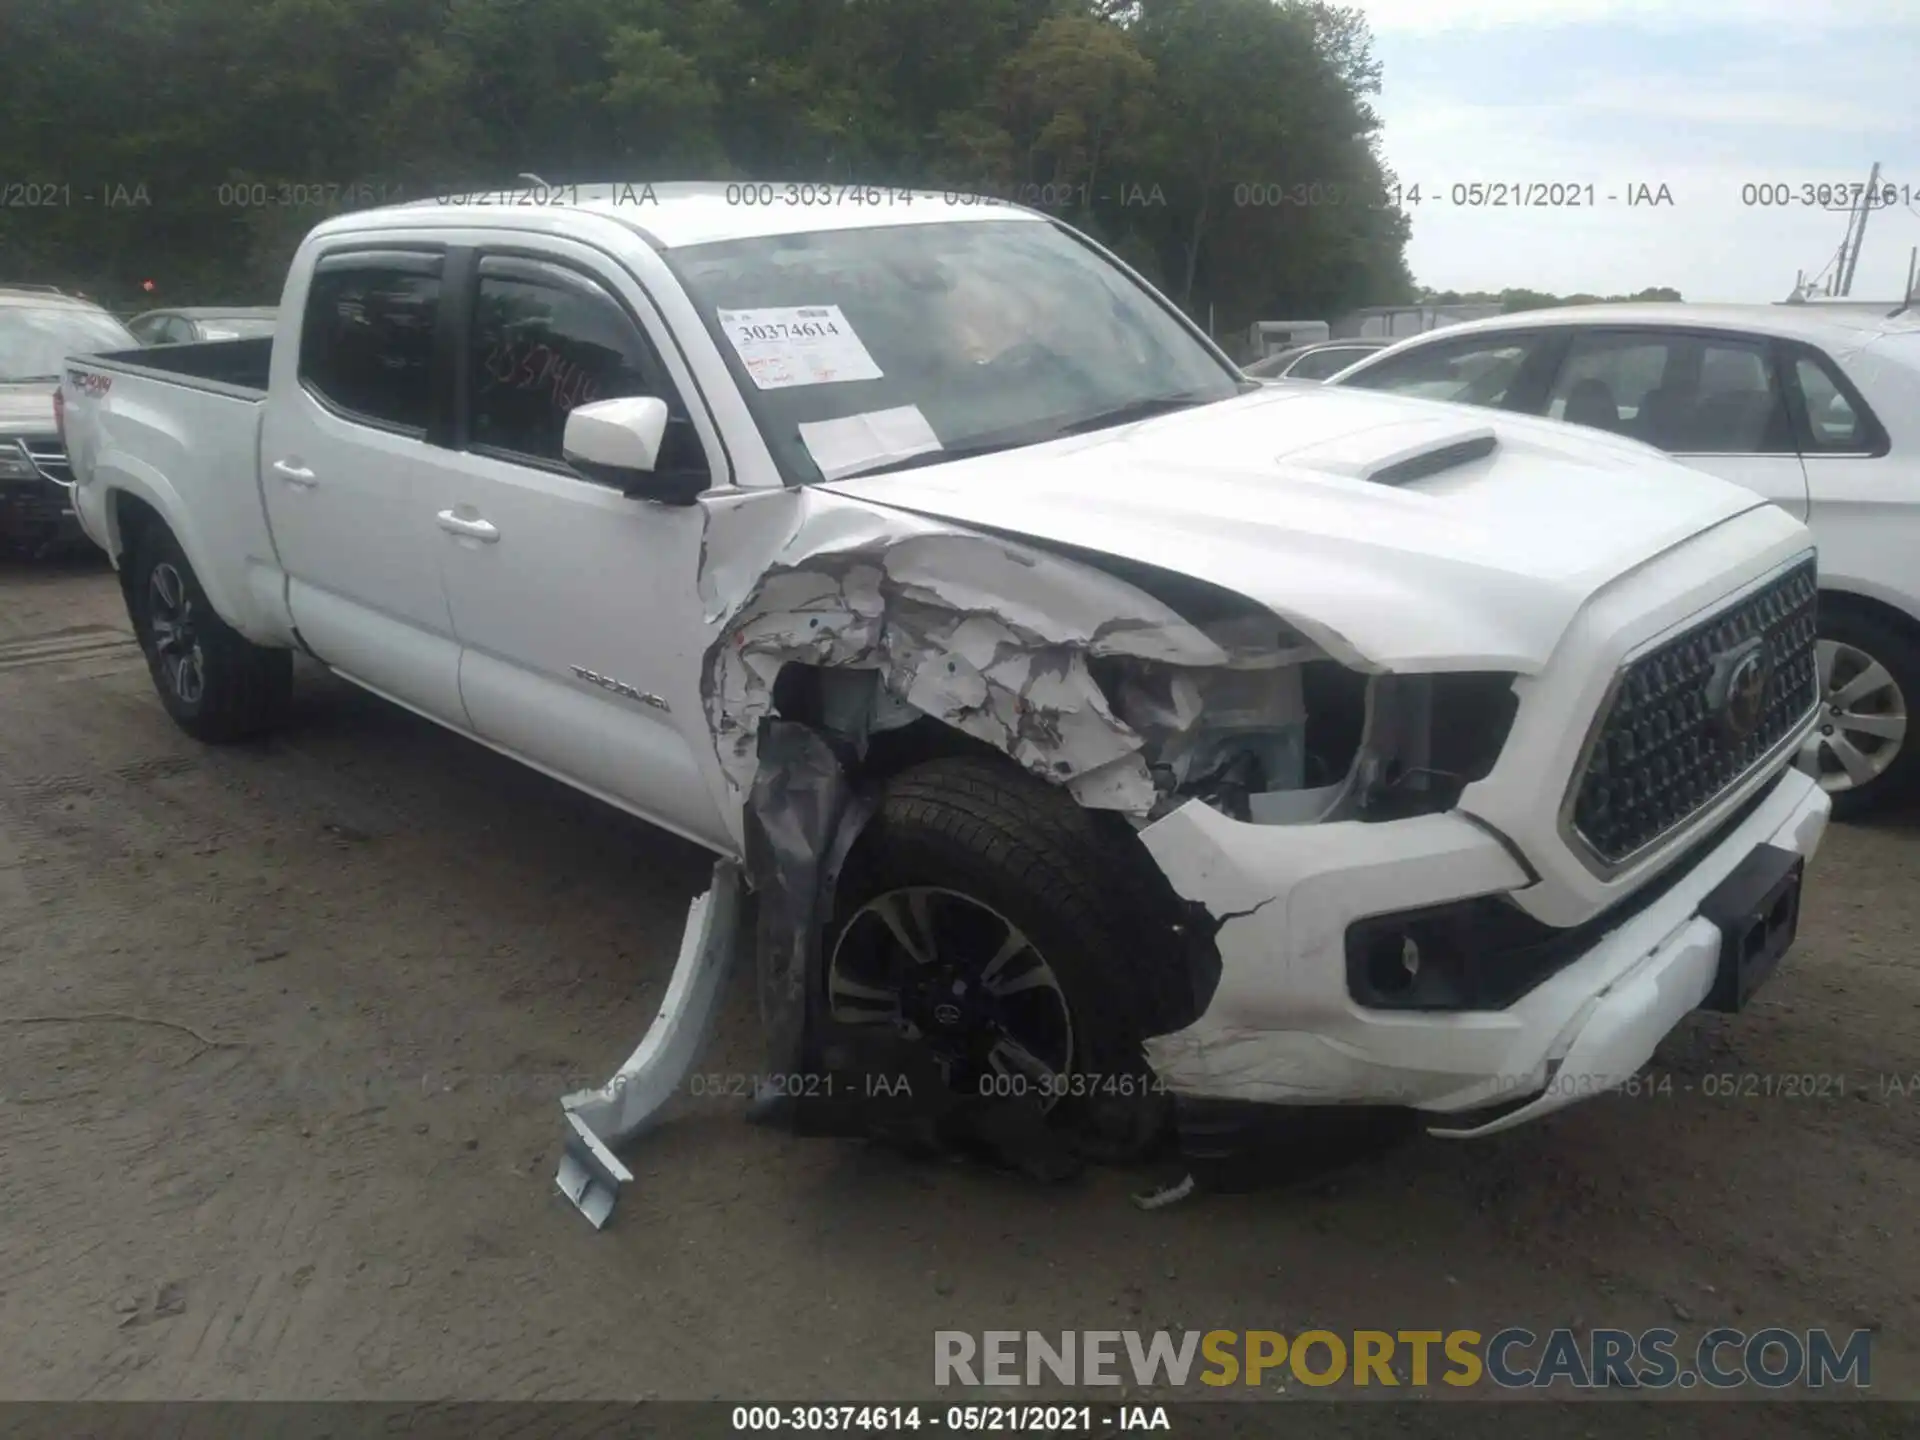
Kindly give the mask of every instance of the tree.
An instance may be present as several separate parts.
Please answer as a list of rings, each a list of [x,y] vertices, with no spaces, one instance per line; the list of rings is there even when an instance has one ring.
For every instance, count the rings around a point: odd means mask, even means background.
[[[1037,182],[1065,199],[1075,221],[1168,285],[1192,313],[1234,325],[1273,313],[1324,313],[1408,295],[1405,214],[1371,201],[1387,183],[1370,96],[1382,78],[1358,12],[1315,0],[459,0],[6,0],[6,44],[0,47],[0,148],[14,177],[53,186],[71,202],[0,210],[5,277],[77,286],[125,304],[274,301],[292,250],[311,225],[344,207],[510,184],[524,172],[558,183],[704,177],[981,187]],[[1310,181],[1344,192],[1338,205],[1250,204],[1248,185]]]

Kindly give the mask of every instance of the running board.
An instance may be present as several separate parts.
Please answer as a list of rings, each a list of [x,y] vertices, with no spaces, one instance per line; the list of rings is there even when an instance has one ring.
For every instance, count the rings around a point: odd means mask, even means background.
[[[605,1226],[616,1205],[621,1188],[635,1178],[614,1151],[652,1128],[704,1051],[716,1025],[721,1000],[737,954],[745,881],[739,864],[723,859],[714,866],[712,888],[691,903],[679,953],[661,1007],[635,1051],[601,1089],[571,1093],[561,1100],[567,1130],[555,1184],[597,1230]]]

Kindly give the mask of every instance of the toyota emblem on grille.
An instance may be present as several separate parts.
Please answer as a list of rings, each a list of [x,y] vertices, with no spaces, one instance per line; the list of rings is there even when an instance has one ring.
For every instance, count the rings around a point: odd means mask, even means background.
[[[1756,730],[1764,716],[1768,683],[1771,677],[1771,664],[1762,638],[1756,637],[1715,657],[1708,697],[1709,708],[1729,737],[1743,740]]]

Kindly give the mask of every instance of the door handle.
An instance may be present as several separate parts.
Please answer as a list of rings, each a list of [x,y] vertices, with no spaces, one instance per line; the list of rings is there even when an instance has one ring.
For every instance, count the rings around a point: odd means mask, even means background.
[[[462,517],[452,510],[444,510],[437,513],[437,520],[442,529],[454,534],[488,543],[496,543],[501,533],[496,527],[483,519]]]
[[[274,461],[271,467],[275,473],[288,483],[303,488],[312,488],[318,484],[317,477],[311,469],[292,464],[286,461]]]

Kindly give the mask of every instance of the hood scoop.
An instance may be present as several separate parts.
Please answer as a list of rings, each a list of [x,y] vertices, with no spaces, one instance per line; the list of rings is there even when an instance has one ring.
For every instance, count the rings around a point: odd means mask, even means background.
[[[1369,428],[1285,453],[1275,458],[1286,465],[1388,486],[1404,486],[1490,456],[1498,447],[1498,438],[1491,425],[1466,423],[1450,416],[1436,416]]]

